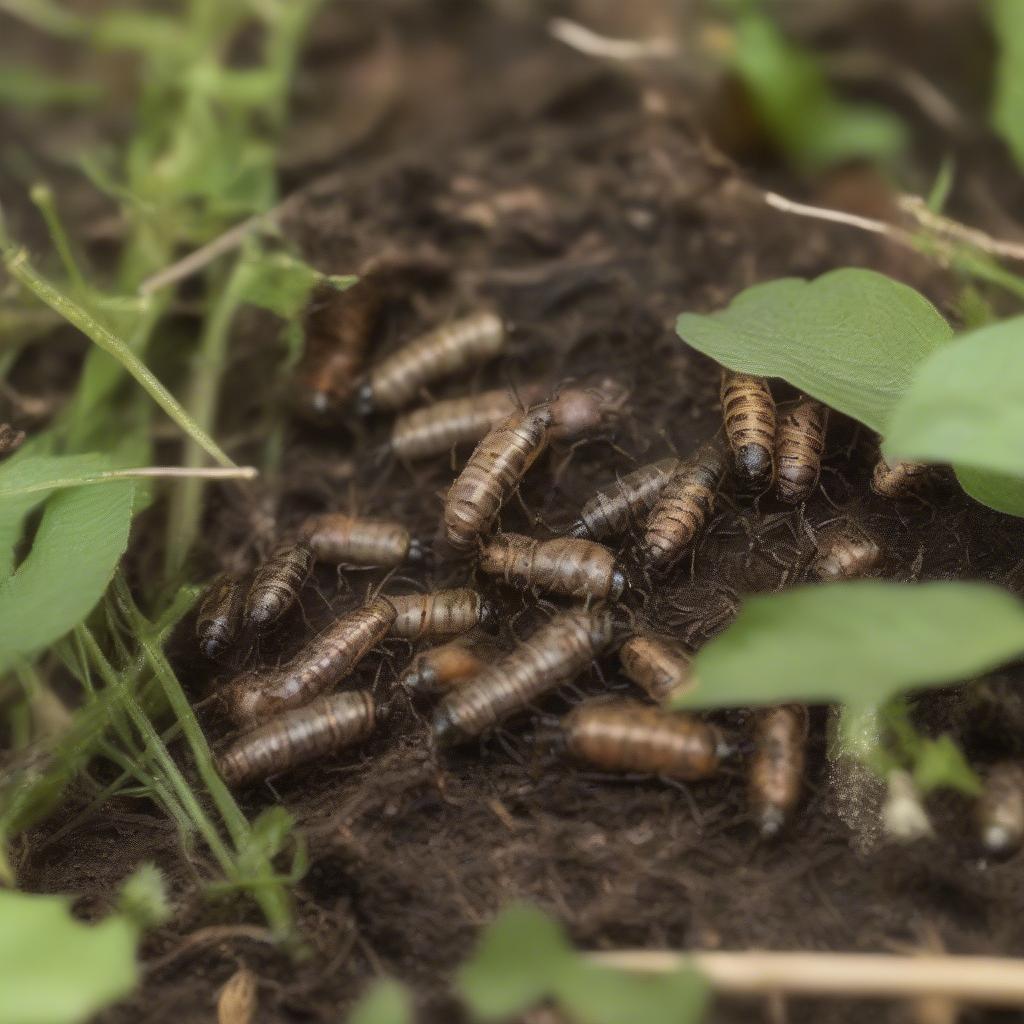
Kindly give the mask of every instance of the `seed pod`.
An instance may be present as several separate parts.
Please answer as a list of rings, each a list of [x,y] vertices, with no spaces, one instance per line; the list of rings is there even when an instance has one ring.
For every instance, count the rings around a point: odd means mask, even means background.
[[[418,696],[428,696],[446,693],[456,688],[466,680],[474,676],[495,659],[497,648],[478,633],[471,633],[418,653],[399,678],[399,684]]]
[[[543,404],[527,411],[516,413],[486,435],[474,451],[462,472],[453,483],[446,498],[444,521],[447,540],[457,550],[468,550],[477,545],[481,536],[489,533],[500,510],[516,489],[524,475],[546,446],[551,418],[550,406]]]
[[[792,814],[800,798],[805,768],[808,727],[807,709],[802,705],[791,704],[762,709],[757,716],[754,739],[755,747],[749,766],[749,787],[751,810],[763,836],[768,837],[776,835]]]
[[[824,448],[828,410],[824,405],[811,399],[803,399],[782,418],[779,425],[776,452],[778,472],[778,492],[780,500],[795,503],[805,500],[817,485],[820,474],[821,458]]]
[[[677,561],[704,527],[714,507],[717,491],[725,470],[725,461],[721,452],[712,445],[706,445],[691,459],[681,465],[665,485],[648,519],[642,540],[642,544],[648,564],[659,570],[666,570]]]
[[[235,722],[246,723],[310,703],[345,677],[373,647],[385,637],[396,616],[395,608],[387,599],[378,598],[368,604],[344,615],[308,645],[286,667],[270,673],[250,672],[239,677],[228,687],[225,699],[228,713]]]
[[[625,641],[619,651],[620,662],[627,677],[658,703],[664,703],[693,689],[695,682],[690,656],[676,645],[651,635],[637,634]]]
[[[875,493],[883,497],[894,499],[906,496],[923,485],[926,481],[931,467],[925,464],[899,461],[890,464],[884,457],[880,456],[874,468],[870,486]]]
[[[223,656],[236,639],[240,624],[240,616],[244,595],[240,582],[229,574],[223,573],[215,579],[209,588],[200,606],[196,623],[196,634],[201,651],[205,657],[215,660]]]
[[[255,571],[245,600],[243,614],[243,626],[246,632],[256,632],[265,629],[282,616],[297,599],[299,592],[311,573],[313,562],[313,554],[308,544],[300,541],[296,543],[286,542],[278,546],[271,554],[269,559]]]
[[[775,404],[766,381],[756,376],[723,370],[720,395],[726,435],[733,454],[737,479],[744,488],[760,493],[771,485],[775,470],[774,461],[776,422]]]
[[[579,610],[559,614],[497,662],[445,697],[437,707],[433,721],[433,735],[440,745],[451,745],[470,740],[527,706],[542,695],[570,681],[581,672],[612,642],[612,620],[608,612],[602,610],[586,611]]]
[[[357,377],[369,339],[382,307],[383,293],[377,282],[365,276],[348,288],[341,291],[328,283],[320,284],[314,291],[304,317],[305,347],[303,357],[297,368],[293,388],[295,406],[300,413],[314,420],[321,420],[329,413],[338,409],[348,400],[355,388]]]
[[[996,855],[1005,855],[1018,848],[1024,839],[1024,767],[1014,762],[999,762],[990,768],[985,778],[983,791],[976,803],[976,819],[982,843],[989,852]]]
[[[257,1004],[257,985],[256,976],[248,969],[243,967],[236,971],[223,987],[218,998],[217,1009],[217,1024],[251,1024],[254,1017]]]
[[[396,617],[388,632],[390,636],[413,640],[463,633],[479,625],[489,625],[494,616],[494,610],[477,591],[469,588],[457,588],[412,595],[391,596],[387,599],[396,610]]]
[[[605,546],[585,539],[563,538],[541,541],[518,534],[506,533],[491,540],[481,551],[479,564],[482,572],[503,577],[504,582],[524,588],[555,592],[576,597],[619,600],[627,585],[626,576],[616,563],[614,554]]]
[[[499,317],[490,312],[480,312],[452,322],[424,334],[378,364],[371,372],[359,392],[360,412],[396,410],[408,404],[426,385],[496,356],[502,350],[505,340],[504,327]]]
[[[876,568],[882,557],[881,548],[875,541],[858,530],[840,527],[823,535],[820,542],[818,555],[811,567],[811,575],[823,581],[851,579],[868,575]]]
[[[307,518],[302,528],[303,539],[310,545],[317,560],[336,565],[344,564],[391,567],[406,561],[418,561],[424,556],[421,545],[412,539],[408,530],[399,523],[353,516],[342,513],[328,513]]]
[[[366,691],[332,694],[279,716],[243,735],[231,745],[217,761],[218,772],[229,786],[237,787],[295,767],[360,742],[372,732],[375,722],[375,709],[372,696]]]
[[[717,728],[695,717],[626,701],[601,701],[581,703],[561,720],[566,749],[576,760],[608,772],[653,774],[685,780],[697,780],[713,775],[726,748],[721,734]]]
[[[391,449],[398,458],[409,461],[444,454],[457,445],[478,441],[523,406],[528,406],[541,397],[543,390],[540,385],[527,385],[516,392],[506,389],[487,391],[471,396],[443,401],[415,410],[396,419],[391,433]]]
[[[680,466],[680,460],[673,458],[667,458],[640,468],[618,479],[613,483],[595,493],[582,508],[579,518],[568,531],[571,536],[598,540],[623,533],[633,524],[645,520],[671,476]]]

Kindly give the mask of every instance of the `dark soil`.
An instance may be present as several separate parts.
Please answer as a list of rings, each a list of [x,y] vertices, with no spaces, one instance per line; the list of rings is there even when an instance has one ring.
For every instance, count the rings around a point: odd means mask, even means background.
[[[290,150],[288,183],[307,192],[286,218],[285,235],[322,271],[345,273],[399,262],[373,355],[454,314],[493,304],[512,327],[510,357],[436,393],[451,396],[508,382],[616,379],[630,390],[622,419],[581,446],[557,449],[533,469],[503,524],[539,534],[564,527],[594,487],[637,464],[693,449],[720,430],[716,367],[681,344],[671,327],[680,310],[714,310],[754,281],[854,265],[881,269],[923,290],[951,317],[956,283],[924,262],[869,235],[773,212],[749,182],[808,197],[764,152],[742,173],[708,138],[709,88],[665,67],[627,73],[573,53],[544,35],[543,20],[455,2],[332,10],[316,37],[300,87],[309,145]],[[446,986],[480,929],[505,902],[524,897],[555,914],[582,948],[907,950],[935,940],[956,953],[1024,954],[1021,860],[984,864],[974,846],[964,801],[950,797],[932,802],[937,838],[908,847],[868,843],[871,814],[839,816],[851,800],[828,776],[825,709],[815,710],[807,799],[793,827],[776,843],[762,843],[748,819],[741,762],[711,782],[680,787],[653,780],[606,778],[565,765],[536,748],[527,719],[478,745],[434,760],[421,711],[394,695],[394,679],[408,658],[409,645],[392,641],[359,669],[358,682],[392,705],[391,718],[362,752],[291,773],[241,796],[251,815],[279,800],[295,815],[308,839],[312,866],[296,889],[298,916],[312,955],[297,964],[233,926],[261,924],[250,904],[209,900],[198,880],[214,873],[201,847],[183,857],[175,831],[154,807],[122,799],[50,842],[77,804],[30,837],[20,879],[29,890],[81,892],[83,913],[101,911],[134,864],[153,858],[171,879],[175,918],[146,941],[146,982],[134,998],[101,1018],[107,1022],[211,1021],[217,988],[243,962],[258,973],[263,1021],[337,1021],[373,976],[392,974],[414,987],[426,1021],[460,1019]],[[647,580],[635,565],[627,609],[697,648],[730,622],[743,596],[800,581],[813,553],[813,531],[838,518],[852,521],[884,543],[884,576],[900,579],[977,578],[1024,590],[1024,526],[973,503],[943,476],[920,501],[895,504],[874,497],[866,486],[878,442],[849,421],[834,417],[821,490],[799,511],[765,500],[752,509],[728,493],[695,556],[667,580]],[[198,576],[222,565],[246,567],[309,512],[340,507],[394,518],[433,542],[452,468],[444,458],[406,468],[383,454],[390,423],[383,418],[319,428],[291,422],[280,471],[254,488],[213,491]],[[275,375],[278,324],[253,315],[240,327],[220,435],[238,460],[259,459],[267,430],[282,414],[287,383]],[[1020,750],[1022,710],[1007,692],[1021,672],[1009,671],[981,688],[969,707],[954,692],[922,698],[916,711],[926,731],[954,730],[977,765]],[[340,610],[359,604],[384,574],[327,571],[252,659],[273,664]],[[431,566],[388,579],[385,593],[475,581],[502,604],[505,641],[530,629],[536,601],[474,577],[472,565],[439,556]],[[904,1007],[793,1000],[785,1020],[827,1022],[906,1019]],[[332,108],[355,109],[336,62],[378,86],[379,111],[357,130]],[[863,207],[886,193],[875,177],[855,168],[820,186]],[[183,630],[175,645],[178,665],[199,699],[214,683]],[[578,683],[581,693],[627,688],[611,656]],[[714,1021],[760,1020],[768,1011],[751,1002],[720,1000]],[[143,576],[156,511],[139,525],[137,572]],[[225,735],[214,701],[204,709],[211,736]],[[580,695],[566,692],[536,710],[555,714]],[[963,1021],[1011,1020],[1010,1016],[970,1010]],[[726,724],[743,734],[746,716],[733,713]]]

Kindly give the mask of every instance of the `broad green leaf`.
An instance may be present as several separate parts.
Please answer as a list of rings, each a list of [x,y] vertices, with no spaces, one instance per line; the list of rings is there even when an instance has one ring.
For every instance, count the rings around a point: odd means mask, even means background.
[[[521,1013],[555,990],[560,978],[574,956],[560,928],[539,910],[525,904],[516,904],[504,910],[485,932],[476,953],[459,971],[457,987],[462,997],[476,1016],[486,1021],[499,1020]]]
[[[650,976],[637,975],[600,966],[578,959],[563,975],[556,992],[560,1004],[571,1012],[572,1019],[589,1024],[622,1024],[627,1021],[641,1021],[645,1024],[698,1024],[702,1021],[709,994],[708,984],[697,971],[685,968],[664,975]]]
[[[957,466],[956,471],[959,482],[964,490],[976,500],[998,511],[1017,516],[1024,516],[1024,479],[1006,474],[997,474],[964,466]]]
[[[996,66],[993,99],[992,120],[993,126],[1006,142],[1020,166],[1024,169],[1024,5],[1018,0],[988,0],[993,30],[999,47],[999,54]]]
[[[694,666],[699,685],[677,703],[682,707],[722,707],[798,700],[812,703],[841,702],[858,709],[881,704],[898,693],[913,688],[957,682],[1024,655],[1024,605],[1003,589],[983,583],[945,582],[910,584],[866,580],[796,588],[776,594],[749,598],[730,627],[698,653]]]
[[[978,795],[982,790],[982,784],[966,760],[963,753],[952,738],[948,735],[943,735],[935,739],[925,739],[915,757],[914,780],[918,789],[925,794],[941,787],[953,788],[970,795]]]
[[[16,658],[40,650],[56,640],[84,619],[104,592],[127,545],[135,484],[125,481],[98,487],[72,488],[61,492],[49,500],[30,552],[14,574],[0,584],[0,670],[10,666]]]
[[[734,64],[749,93],[761,121],[792,163],[811,173],[855,156],[885,161],[905,148],[908,136],[901,120],[883,108],[867,104],[844,102],[834,95],[814,56],[786,39],[772,21],[749,4],[737,19]]]
[[[128,917],[116,915],[90,927],[72,919],[66,898],[0,891],[0,1019],[6,1024],[72,1024],[89,1020],[98,1010],[129,993],[136,983],[135,949],[140,931]]]
[[[970,467],[1024,478],[1024,315],[973,330],[940,348],[918,366],[908,390],[891,414],[885,438],[885,451],[895,458],[966,465]]]
[[[411,1001],[407,990],[400,984],[392,980],[383,980],[375,983],[368,993],[362,997],[348,1018],[348,1024],[410,1024],[412,1017]]]
[[[800,390],[884,433],[891,411],[908,388],[916,366],[953,335],[951,329],[935,308],[920,293],[877,272],[845,267],[809,281],[789,277],[750,287],[738,295],[726,309],[712,314],[685,313],[678,318],[677,332],[684,341],[731,369],[785,379]]]

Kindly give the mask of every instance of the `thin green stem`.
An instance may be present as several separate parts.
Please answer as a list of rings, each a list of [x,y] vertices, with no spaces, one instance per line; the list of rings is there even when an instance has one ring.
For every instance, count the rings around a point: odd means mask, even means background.
[[[183,480],[202,479],[254,479],[259,473],[255,467],[244,466],[231,468],[221,467],[196,467],[153,466],[87,473],[72,477],[52,479],[10,488],[0,488],[0,500],[40,492],[112,482],[125,479],[144,478],[179,479]]]
[[[31,187],[30,197],[44,218],[53,244],[76,293],[81,297],[87,292],[86,282],[81,272],[59,215],[51,187],[41,183]]]

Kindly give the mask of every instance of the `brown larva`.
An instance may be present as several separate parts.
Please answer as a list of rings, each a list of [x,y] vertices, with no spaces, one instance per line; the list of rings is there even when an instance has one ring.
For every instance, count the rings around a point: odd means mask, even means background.
[[[389,630],[389,636],[412,640],[441,637],[466,632],[479,625],[487,626],[491,624],[494,614],[493,609],[476,590],[468,588],[456,588],[418,594],[391,596],[387,598],[396,610],[396,617]]]
[[[754,749],[749,765],[749,797],[753,817],[764,837],[775,836],[790,817],[800,799],[804,777],[808,728],[807,708],[802,705],[791,704],[762,709],[757,714],[754,737]]]
[[[570,681],[585,669],[612,641],[612,620],[608,612],[601,610],[586,611],[578,610],[557,615],[498,661],[446,696],[436,709],[432,728],[438,744],[449,745],[467,741],[480,735],[511,715],[522,710],[539,697]]]
[[[642,540],[642,546],[647,563],[655,569],[665,570],[677,561],[705,526],[713,510],[719,485],[725,469],[725,461],[721,452],[713,445],[706,445],[690,460],[683,463],[664,486],[647,521]]]
[[[819,541],[818,554],[811,567],[811,575],[822,581],[850,579],[869,575],[875,570],[882,558],[882,550],[875,541],[858,530],[848,527],[839,527],[824,534]]]
[[[576,538],[560,538],[544,541],[506,532],[494,538],[482,548],[479,565],[483,572],[501,577],[507,583],[526,588],[553,592],[581,598],[618,600],[626,589],[627,580],[612,551],[597,542]]]
[[[393,567],[406,561],[415,562],[423,558],[423,547],[412,538],[408,530],[399,523],[347,515],[343,513],[327,513],[307,518],[302,528],[303,539],[312,549],[317,560],[336,565],[346,564],[372,566]]]
[[[1015,762],[998,762],[990,768],[984,780],[984,788],[976,803],[975,815],[982,844],[992,854],[1005,855],[1018,848],[1024,839],[1024,767]]]
[[[777,466],[777,485],[779,498],[785,502],[796,503],[805,500],[817,485],[820,474],[822,453],[824,449],[828,410],[824,405],[812,399],[803,399],[781,418],[778,429],[776,452]]]
[[[648,634],[637,634],[626,640],[619,651],[620,662],[627,677],[658,703],[665,703],[691,690],[695,683],[690,656],[677,645],[663,639]]]
[[[225,702],[229,714],[235,722],[248,723],[270,714],[274,714],[310,703],[344,678],[374,646],[386,636],[396,616],[396,610],[388,599],[378,598],[368,604],[342,616],[322,634],[314,639],[290,662],[282,668],[271,672],[249,672],[235,679],[226,691]]]
[[[926,482],[930,472],[930,465],[900,461],[890,463],[881,455],[874,468],[870,484],[872,491],[881,496],[892,499],[903,497],[917,490]]]
[[[723,370],[720,395],[726,435],[733,455],[737,480],[744,489],[761,493],[771,485],[775,469],[774,461],[776,422],[775,404],[766,381],[756,376]]]
[[[0,459],[14,453],[22,445],[26,438],[26,434],[24,430],[18,430],[8,423],[0,422]]]
[[[710,777],[715,773],[727,748],[722,736],[716,727],[692,716],[626,701],[599,700],[581,703],[562,719],[562,735],[567,751],[575,760],[607,772],[652,774],[689,781]]]
[[[529,384],[515,392],[508,389],[501,389],[483,392],[476,395],[442,401],[415,410],[396,419],[391,434],[391,450],[399,458],[409,461],[448,453],[456,445],[479,442],[489,432],[522,407],[529,405],[541,397],[542,387]]]
[[[551,438],[561,440],[574,439],[593,431],[611,419],[623,405],[627,396],[626,390],[617,382],[611,379],[606,379],[594,386],[569,388],[559,391],[549,403],[551,411]]]
[[[243,614],[243,627],[248,632],[265,629],[284,614],[297,599],[299,592],[311,573],[314,559],[311,548],[303,541],[281,543],[271,554],[268,560],[255,571],[245,599]]]
[[[209,588],[200,606],[196,623],[196,636],[201,650],[205,657],[215,659],[222,657],[234,642],[239,632],[242,607],[245,592],[238,579],[224,572],[215,579]]]
[[[632,524],[644,522],[665,485],[681,464],[677,458],[666,458],[635,470],[596,492],[582,508],[578,519],[568,531],[571,536],[598,540],[624,533]]]
[[[408,404],[429,384],[496,356],[503,348],[505,341],[504,327],[499,317],[490,312],[479,312],[439,327],[419,337],[374,367],[359,392],[360,412],[397,410]]]
[[[546,446],[551,418],[550,405],[543,404],[532,409],[514,414],[484,437],[449,490],[445,504],[444,521],[447,540],[455,549],[468,550],[477,545],[481,537],[489,533],[502,507],[515,491],[524,475]]]
[[[483,670],[485,666],[495,660],[497,649],[493,644],[478,633],[470,633],[438,646],[432,647],[417,654],[399,679],[399,684],[418,696],[426,696],[446,693]]]
[[[363,278],[346,289],[340,290],[328,283],[321,284],[315,289],[306,312],[304,325],[305,341],[304,355],[297,368],[293,392],[296,409],[310,418],[318,420],[342,407],[354,391],[359,370],[369,338],[381,308],[383,294],[378,284],[368,278]]]
[[[228,785],[236,787],[265,778],[358,743],[372,733],[375,722],[375,705],[370,693],[349,691],[326,696],[274,718],[239,737],[217,760],[218,772]]]

